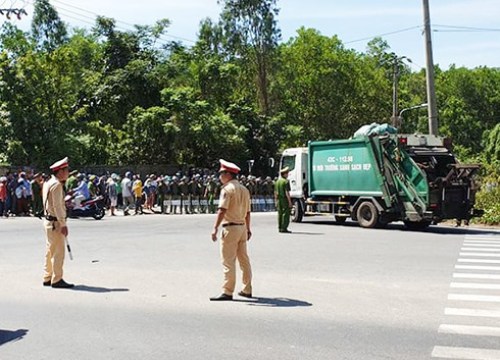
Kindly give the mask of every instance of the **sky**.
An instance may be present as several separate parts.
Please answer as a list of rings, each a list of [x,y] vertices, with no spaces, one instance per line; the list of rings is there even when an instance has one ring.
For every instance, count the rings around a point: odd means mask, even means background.
[[[351,48],[359,52],[365,52],[367,44],[373,37],[379,36],[388,42],[391,51],[400,56],[405,56],[413,61],[409,65],[416,71],[425,66],[425,50],[423,33],[423,0],[277,0],[279,10],[278,25],[282,33],[282,41],[287,41],[296,36],[296,31],[301,27],[317,29],[324,36],[338,36],[347,48]],[[451,64],[473,68],[480,66],[500,67],[500,0],[429,0],[434,63],[447,70]],[[208,17],[217,22],[221,9],[216,0],[145,0],[141,1],[123,0],[50,0],[51,4],[57,9],[62,19],[71,26],[90,28],[98,14],[116,19],[119,30],[133,29],[133,24],[150,25],[159,19],[167,18],[172,22],[164,39],[181,41],[188,46],[196,41],[200,21]],[[10,20],[27,31],[33,12],[33,0],[0,0],[0,8],[11,7],[24,8],[29,13],[20,20],[14,19]],[[5,17],[0,17],[0,22],[5,21]]]

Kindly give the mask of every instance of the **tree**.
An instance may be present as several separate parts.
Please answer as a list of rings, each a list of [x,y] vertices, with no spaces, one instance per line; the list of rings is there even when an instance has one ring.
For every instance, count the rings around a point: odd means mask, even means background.
[[[388,86],[383,74],[373,62],[365,59],[351,50],[345,49],[341,41],[336,37],[324,37],[317,30],[301,28],[298,32],[298,36],[280,47],[281,65],[276,77],[276,92],[280,94],[280,111],[286,115],[288,128],[294,134],[301,134],[301,139],[291,138],[293,145],[305,145],[310,140],[345,138],[351,136],[358,127],[377,119],[390,102],[390,96],[384,100]]]
[[[486,130],[491,130],[498,122],[500,118],[500,90],[498,86],[500,82],[500,70],[483,68],[471,69],[451,67],[448,71],[437,71],[436,84],[440,118],[440,133],[453,137],[454,141],[475,153],[479,153],[482,147],[480,139]]]
[[[50,4],[49,0],[35,0],[33,17],[31,25],[31,30],[33,38],[40,48],[47,51],[53,51],[58,47],[67,41],[68,37],[66,26],[60,18],[55,8]]]
[[[281,37],[281,33],[277,26],[276,18],[280,10],[276,6],[276,0],[221,0],[218,2],[223,4],[223,9],[221,15],[221,22],[229,47],[236,56],[241,56],[244,61],[248,61],[251,66],[249,70],[249,76],[255,79],[259,107],[262,114],[269,115],[271,110],[269,95],[269,79],[272,75],[273,56]]]
[[[198,166],[205,166],[215,164],[220,157],[227,156],[238,159],[238,158],[247,159],[245,145],[242,134],[243,129],[236,124],[231,117],[225,114],[207,102],[200,99],[200,95],[193,88],[186,87],[174,89],[163,89],[162,94],[162,99],[165,107],[171,115],[171,121],[179,130],[175,140],[175,146],[177,154],[177,162],[181,164],[188,164]]]
[[[486,161],[491,164],[495,163],[500,166],[500,123],[498,123],[492,130],[485,133],[485,153]]]
[[[174,146],[175,138],[179,130],[171,121],[169,112],[164,107],[155,107],[144,109],[140,107],[136,107],[129,115],[127,121],[123,127],[123,137],[119,147],[120,163],[125,164],[171,164],[175,161]]]

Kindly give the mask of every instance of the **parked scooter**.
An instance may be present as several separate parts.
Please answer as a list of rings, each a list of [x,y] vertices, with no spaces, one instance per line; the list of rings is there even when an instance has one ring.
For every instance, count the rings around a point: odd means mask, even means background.
[[[87,217],[92,217],[97,220],[99,220],[103,218],[105,214],[104,200],[103,196],[98,196],[92,199],[87,200],[81,202],[80,207],[76,207],[74,200],[74,195],[68,194],[65,198],[65,203],[68,217],[72,218]]]

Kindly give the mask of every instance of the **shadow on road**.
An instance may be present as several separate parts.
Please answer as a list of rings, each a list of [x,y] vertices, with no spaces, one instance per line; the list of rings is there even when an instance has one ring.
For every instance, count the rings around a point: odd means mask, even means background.
[[[239,299],[235,299],[232,301],[239,302],[244,302],[251,306],[256,306],[277,307],[297,307],[301,306],[306,307],[312,306],[312,304],[308,302],[304,301],[286,298],[271,298],[259,297],[255,297],[247,300]]]
[[[109,288],[92,286],[82,285],[75,285],[72,289],[72,290],[79,291],[83,291],[97,293],[121,292],[128,292],[129,290],[130,289],[122,288]]]
[[[18,341],[23,339],[24,337],[28,332],[28,330],[24,329],[20,329],[15,331],[3,330],[0,329],[0,346],[12,341]]]
[[[291,232],[293,233],[286,234],[289,235],[320,235],[325,235],[325,233],[313,232],[307,232],[295,231]]]
[[[432,225],[425,229],[421,230],[408,230],[403,224],[395,223],[393,224],[389,224],[382,228],[367,229],[367,231],[381,231],[386,230],[412,232],[423,232],[428,233],[441,234],[486,235],[498,235],[499,233],[498,229],[470,227],[463,227],[439,226]],[[348,221],[342,224],[336,223],[333,219],[332,221],[324,220],[316,221],[314,220],[305,222],[303,223],[314,225],[323,225],[361,228],[357,222],[352,221]]]

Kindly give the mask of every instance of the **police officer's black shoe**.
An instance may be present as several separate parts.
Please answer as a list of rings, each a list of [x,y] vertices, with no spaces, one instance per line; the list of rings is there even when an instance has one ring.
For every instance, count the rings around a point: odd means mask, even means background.
[[[224,293],[222,293],[222,294],[216,297],[210,297],[210,301],[231,301],[233,300],[233,296],[232,295],[228,295]]]
[[[43,286],[51,286],[51,280],[47,280],[49,281],[45,281],[43,282]]]
[[[67,283],[62,279],[57,282],[52,284],[52,288],[59,288],[66,289],[73,288],[74,286],[74,284],[71,284]]]
[[[237,295],[248,298],[252,298],[252,293],[246,293],[242,291],[241,291],[237,293],[239,294]]]

